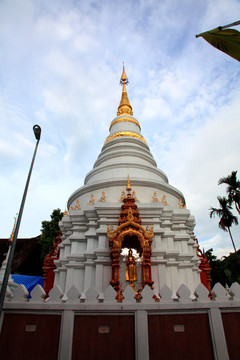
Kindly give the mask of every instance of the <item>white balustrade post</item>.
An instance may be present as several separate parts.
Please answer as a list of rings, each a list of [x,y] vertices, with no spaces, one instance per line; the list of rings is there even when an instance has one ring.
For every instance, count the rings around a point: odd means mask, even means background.
[[[71,360],[72,358],[72,344],[73,338],[74,318],[74,312],[70,310],[64,310],[62,314],[61,329],[59,347],[59,354],[58,359],[61,360]]]
[[[209,317],[212,335],[213,346],[215,354],[215,358],[219,360],[229,360],[229,358],[226,341],[225,336],[222,319],[221,314],[221,312],[219,308],[213,308],[209,309]]]
[[[136,311],[135,320],[135,334],[136,354],[136,359],[141,360],[149,360],[149,354],[148,333],[148,318],[147,311],[138,310]]]

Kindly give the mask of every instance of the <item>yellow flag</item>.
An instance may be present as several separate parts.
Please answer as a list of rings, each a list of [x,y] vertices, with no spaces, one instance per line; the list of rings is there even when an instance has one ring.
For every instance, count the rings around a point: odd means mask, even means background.
[[[240,32],[234,29],[227,29],[221,30],[221,28],[216,28],[214,29],[195,36],[198,37],[202,37],[213,46],[227,54],[237,60],[240,61]]]

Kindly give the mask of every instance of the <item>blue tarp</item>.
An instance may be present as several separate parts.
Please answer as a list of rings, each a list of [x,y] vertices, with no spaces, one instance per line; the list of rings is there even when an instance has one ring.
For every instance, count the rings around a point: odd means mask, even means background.
[[[23,284],[26,288],[30,296],[30,294],[34,287],[38,284],[42,286],[44,282],[42,277],[40,276],[32,276],[22,275],[18,275],[12,274],[14,275],[11,275],[14,282],[18,284]]]

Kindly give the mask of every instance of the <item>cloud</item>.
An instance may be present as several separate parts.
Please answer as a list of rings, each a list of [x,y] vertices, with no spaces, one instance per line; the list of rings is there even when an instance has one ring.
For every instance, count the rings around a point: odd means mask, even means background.
[[[162,137],[154,137],[152,142],[153,146],[152,150],[157,160],[162,166],[160,166],[169,177],[170,183],[180,189],[184,194],[186,198],[188,207],[196,218],[196,235],[200,241],[209,238],[209,243],[214,234],[219,233],[221,240],[226,237],[222,231],[218,228],[218,222],[209,219],[209,210],[210,206],[217,207],[217,195],[225,195],[225,187],[217,185],[220,177],[229,175],[232,170],[240,168],[240,162],[238,154],[239,112],[239,90],[232,94],[232,99],[231,103],[221,107],[213,117],[206,119],[202,125],[197,127],[192,133],[182,129],[176,138],[167,138],[168,144],[167,149]],[[237,233],[236,242],[239,248],[240,242],[239,235]],[[215,240],[214,244],[220,245]],[[160,155],[164,152],[164,158]]]

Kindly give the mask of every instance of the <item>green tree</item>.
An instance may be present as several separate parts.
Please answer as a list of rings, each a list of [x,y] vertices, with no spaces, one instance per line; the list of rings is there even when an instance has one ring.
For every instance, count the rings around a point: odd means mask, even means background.
[[[210,274],[211,280],[211,287],[213,288],[214,285],[219,282],[224,286],[228,283],[228,280],[225,271],[225,265],[223,261],[219,259],[214,255],[212,254],[213,250],[211,247],[205,254],[209,263],[211,270]]]
[[[230,287],[232,283],[236,282],[240,283],[240,270],[239,253],[237,257],[235,253],[230,253],[230,255],[226,256],[221,259],[217,259],[216,255],[212,255],[213,249],[209,249],[205,254],[207,257],[211,270],[210,277],[211,275],[211,287],[213,287],[217,282],[221,283],[225,288],[226,284]]]
[[[211,265],[211,263],[215,261],[217,258],[217,256],[213,255],[213,249],[211,248],[205,252],[203,253],[205,254],[210,265]]]
[[[232,171],[232,173],[226,177],[223,177],[219,179],[218,184],[224,184],[228,185],[226,190],[228,195],[229,202],[232,204],[232,202],[234,202],[236,209],[239,215],[240,215],[240,182],[237,178],[237,171]]]
[[[231,253],[228,257],[224,257],[223,261],[225,265],[225,273],[227,277],[228,281],[229,282],[227,282],[229,286],[233,283],[236,282],[240,283],[240,263],[239,252],[237,252],[237,257],[235,253]]]
[[[217,198],[219,202],[220,208],[215,208],[211,207],[210,210],[210,218],[215,217],[216,214],[220,219],[219,224],[220,228],[225,231],[228,231],[230,237],[234,248],[235,253],[236,253],[236,249],[232,236],[230,229],[230,227],[234,224],[238,225],[238,220],[236,216],[233,215],[231,211],[232,208],[227,198],[218,196]]]
[[[60,230],[59,225],[59,223],[63,216],[63,213],[59,208],[54,210],[50,216],[52,221],[42,221],[42,227],[41,231],[42,233],[39,241],[42,246],[41,257],[44,259],[51,249],[52,248],[54,239],[58,234]]]

